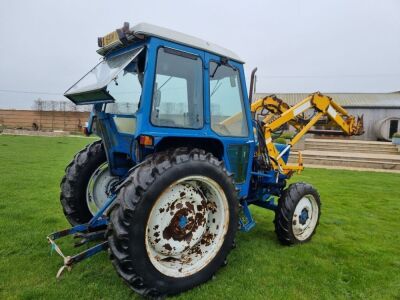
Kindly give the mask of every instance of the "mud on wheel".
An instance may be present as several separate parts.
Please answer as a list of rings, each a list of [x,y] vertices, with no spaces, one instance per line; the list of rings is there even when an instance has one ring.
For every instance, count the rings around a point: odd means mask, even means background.
[[[110,215],[108,238],[110,249],[110,258],[118,273],[132,289],[146,296],[162,296],[180,293],[206,281],[223,265],[232,246],[238,223],[237,211],[238,207],[236,191],[233,181],[224,168],[223,163],[210,154],[198,149],[188,150],[183,147],[170,151],[156,154],[131,173],[118,193],[116,203]]]
[[[304,243],[310,240],[315,233],[319,223],[321,202],[320,201],[320,197],[316,189],[309,184],[299,182],[290,185],[283,193],[278,202],[278,206],[275,215],[274,224],[275,222],[275,231],[279,240],[283,244],[288,245]]]
[[[95,141],[77,153],[71,163],[66,167],[65,174],[61,182],[61,188],[60,199],[65,216],[72,226],[88,222],[103,204],[105,202],[113,184],[118,181],[118,178],[111,175],[109,171],[104,148],[101,141]]]

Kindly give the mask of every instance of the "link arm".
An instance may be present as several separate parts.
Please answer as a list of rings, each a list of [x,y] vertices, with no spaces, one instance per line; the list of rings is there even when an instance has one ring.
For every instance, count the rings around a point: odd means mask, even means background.
[[[271,96],[258,100],[252,104],[251,109],[254,114],[261,108],[266,108],[274,113],[278,112],[282,113],[278,118],[271,122],[264,125],[264,133],[267,150],[274,170],[290,175],[295,171],[300,172],[303,168],[301,160],[301,153],[299,156],[299,162],[297,166],[287,165],[272,141],[272,132],[279,128],[285,124],[292,124],[299,132],[293,137],[289,144],[289,148],[295,145],[324,115],[328,116],[331,121],[337,125],[348,135],[359,135],[363,133],[363,122],[362,117],[357,119],[353,116],[350,116],[347,111],[329,97],[317,92],[307,97],[296,105],[289,107],[286,103],[283,106],[281,100]],[[299,124],[298,119],[299,115],[311,108],[315,109],[318,113],[310,119],[306,124]],[[279,105],[277,110],[277,103]],[[272,107],[267,104],[273,105]]]

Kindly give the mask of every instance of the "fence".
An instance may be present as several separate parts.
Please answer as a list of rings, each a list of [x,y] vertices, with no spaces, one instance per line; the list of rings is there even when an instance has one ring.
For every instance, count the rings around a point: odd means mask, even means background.
[[[60,130],[72,132],[77,132],[81,130],[89,116],[89,112],[69,111],[51,111],[17,110],[0,110],[0,125],[6,128],[17,129],[43,130],[48,131]]]

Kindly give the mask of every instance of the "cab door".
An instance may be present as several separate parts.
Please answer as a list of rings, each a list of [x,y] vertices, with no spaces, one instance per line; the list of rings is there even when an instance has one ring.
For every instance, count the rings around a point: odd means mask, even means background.
[[[207,116],[207,121],[211,135],[215,135],[224,144],[224,157],[225,163],[229,171],[234,173],[234,179],[240,190],[241,197],[247,195],[251,169],[252,159],[255,146],[250,113],[242,64],[227,60],[208,53],[206,56],[207,69],[205,82],[207,82],[206,90]]]

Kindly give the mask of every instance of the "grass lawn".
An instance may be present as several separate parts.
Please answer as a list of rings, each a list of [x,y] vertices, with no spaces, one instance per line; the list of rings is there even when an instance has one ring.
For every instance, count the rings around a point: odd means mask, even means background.
[[[304,246],[284,247],[277,243],[272,222],[273,214],[269,211],[252,207],[257,225],[250,233],[237,233],[237,248],[230,253],[228,266],[221,269],[213,280],[177,297],[183,299],[306,299],[358,298],[383,299],[400,299],[400,174],[314,169],[308,169],[301,175],[294,176],[294,180],[312,183],[320,192],[323,206],[320,225],[312,241]],[[59,138],[0,136],[0,299],[139,299],[137,295],[129,290],[117,275],[104,252],[78,265],[70,272],[66,272],[60,280],[56,280],[55,275],[62,262],[57,254],[50,255],[50,248],[45,238],[48,233],[68,227],[59,202],[59,183],[65,167],[75,153],[85,145],[93,140],[85,138]],[[64,244],[69,253],[75,252],[68,241]]]

